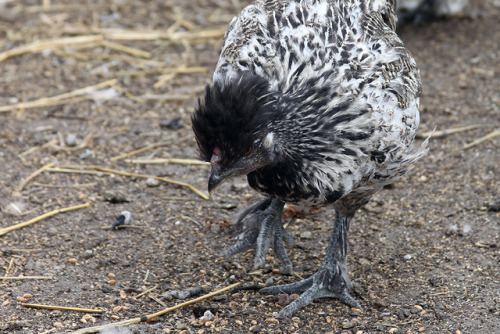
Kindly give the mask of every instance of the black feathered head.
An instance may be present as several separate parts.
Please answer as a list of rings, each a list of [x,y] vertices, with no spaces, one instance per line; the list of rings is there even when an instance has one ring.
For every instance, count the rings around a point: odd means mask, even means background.
[[[201,160],[212,162],[212,174],[209,184],[209,190],[213,190],[223,181],[233,175],[244,175],[268,163],[272,139],[268,134],[267,126],[275,114],[276,97],[269,89],[269,84],[266,79],[248,72],[242,72],[228,82],[218,83],[207,86],[204,100],[200,100],[192,118],[192,124],[198,146]]]

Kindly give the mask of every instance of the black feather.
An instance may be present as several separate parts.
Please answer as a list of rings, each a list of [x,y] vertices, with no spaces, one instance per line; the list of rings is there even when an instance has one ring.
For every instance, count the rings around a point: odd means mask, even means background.
[[[247,71],[241,73],[235,78],[229,82],[221,83],[216,82],[206,87],[204,102],[201,99],[192,119],[193,128],[198,146],[200,158],[205,161],[210,161],[214,148],[218,146],[225,155],[225,161],[229,163],[243,155],[255,139],[260,129],[265,128],[272,118],[274,96],[269,92],[269,81]]]

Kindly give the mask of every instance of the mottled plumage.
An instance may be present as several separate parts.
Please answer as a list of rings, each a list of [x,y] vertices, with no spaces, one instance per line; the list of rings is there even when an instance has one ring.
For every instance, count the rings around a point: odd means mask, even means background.
[[[419,75],[415,62],[394,31],[396,19],[394,0],[276,0],[272,1],[256,0],[229,24],[213,80],[193,117],[193,126],[202,159],[212,162],[212,174],[208,185],[211,191],[230,176],[246,174],[251,187],[272,199],[269,205],[264,202],[246,211],[238,222],[254,221],[270,213],[281,212],[283,202],[314,206],[333,204],[338,214],[333,244],[345,239],[350,218],[377,190],[406,173],[425,151],[425,144],[415,151],[412,146],[419,122],[418,106],[421,89]],[[283,233],[279,219],[268,222],[280,237],[273,240],[267,234],[267,225],[248,233],[242,242],[231,249],[230,254],[249,248],[254,241],[257,248],[256,265],[261,265],[267,248],[271,243],[282,263],[288,260],[281,241]],[[335,264],[326,264],[322,267],[337,268],[348,288],[349,284],[345,266],[346,242],[340,242],[343,246],[329,246]],[[359,304],[338,295],[332,295],[352,305]],[[282,311],[282,317],[295,310]],[[344,249],[336,256],[339,247]]]

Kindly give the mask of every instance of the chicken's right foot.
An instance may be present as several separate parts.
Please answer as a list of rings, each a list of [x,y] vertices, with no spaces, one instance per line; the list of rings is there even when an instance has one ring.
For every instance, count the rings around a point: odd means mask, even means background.
[[[288,257],[284,244],[290,245],[293,244],[293,239],[286,231],[283,227],[281,217],[283,209],[284,203],[276,199],[269,198],[258,202],[245,209],[241,214],[235,224],[235,229],[242,232],[236,237],[237,243],[225,251],[225,256],[231,256],[255,247],[256,253],[254,260],[254,268],[263,268],[268,248],[272,245],[273,249],[281,264],[280,269],[280,273],[287,274],[293,274],[293,269],[292,264]]]

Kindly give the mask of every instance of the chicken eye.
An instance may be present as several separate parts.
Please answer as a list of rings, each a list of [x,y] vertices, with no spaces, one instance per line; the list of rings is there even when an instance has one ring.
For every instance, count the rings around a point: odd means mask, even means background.
[[[252,152],[253,148],[254,147],[250,146],[245,154],[246,155],[248,155]]]

